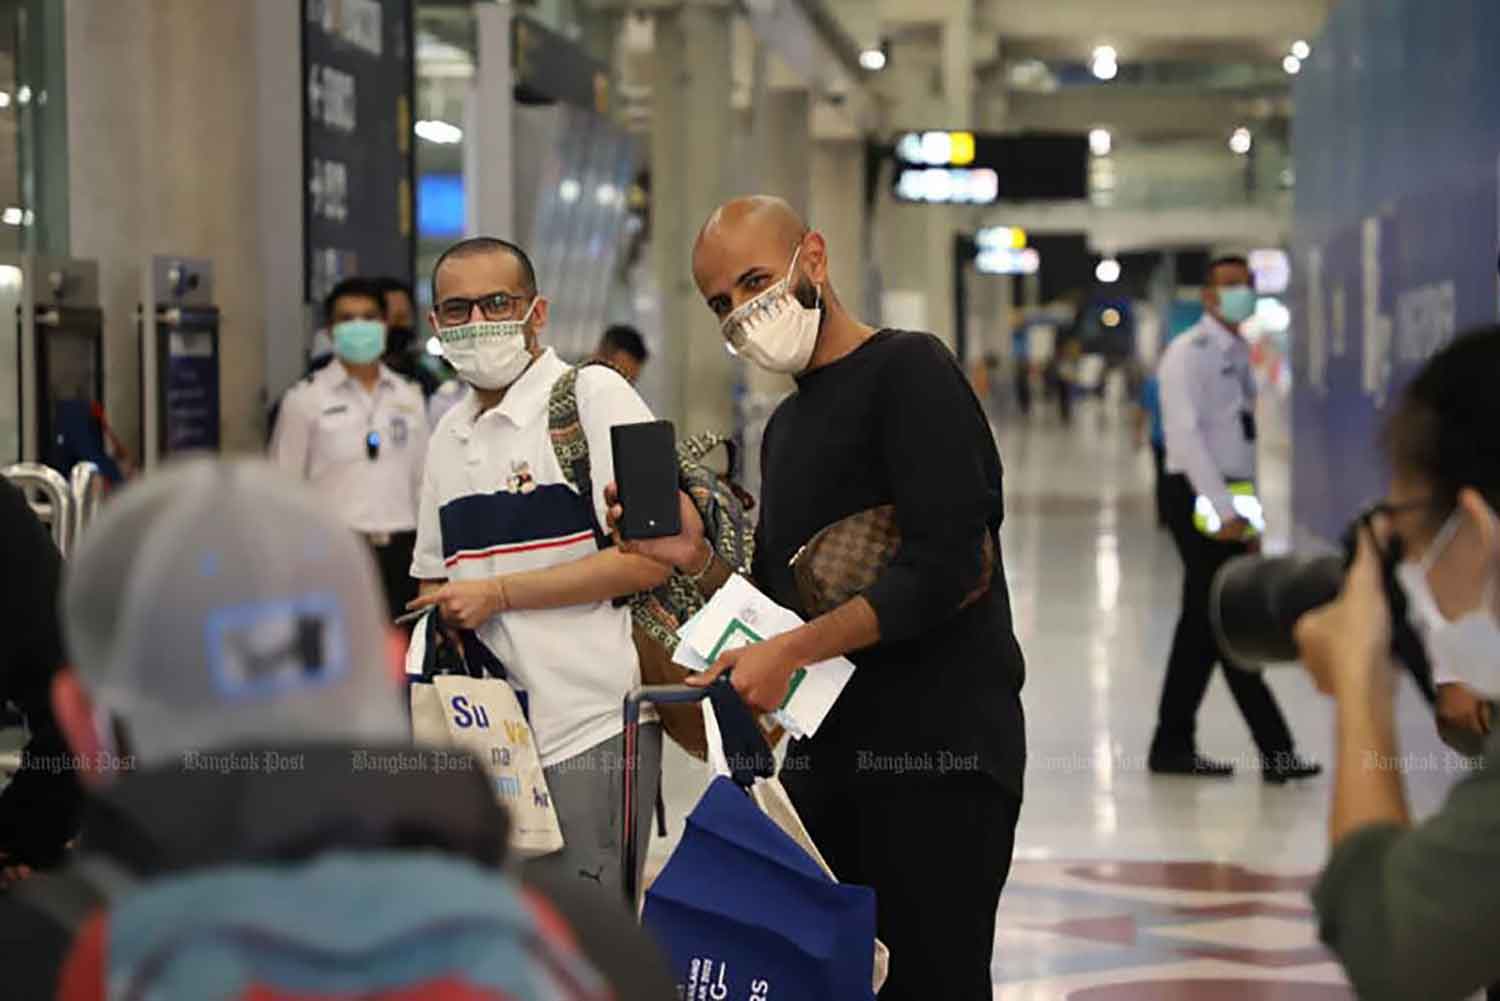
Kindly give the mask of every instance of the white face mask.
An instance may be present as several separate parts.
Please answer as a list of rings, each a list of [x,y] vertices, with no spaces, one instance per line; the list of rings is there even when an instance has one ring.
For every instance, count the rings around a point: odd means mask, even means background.
[[[520,320],[498,321],[479,321],[438,329],[438,336],[444,357],[453,367],[461,380],[478,388],[491,391],[506,388],[520,377],[533,359],[527,346],[526,325],[537,302],[534,298],[525,315]]]
[[[1428,575],[1454,537],[1461,523],[1459,513],[1455,512],[1444,525],[1421,561],[1403,561],[1396,569],[1397,577],[1408,599],[1412,623],[1421,637],[1437,683],[1462,682],[1483,695],[1500,694],[1500,623],[1496,622],[1493,611],[1494,575],[1487,580],[1480,605],[1454,620],[1448,620],[1441,611],[1431,590]]]
[[[815,348],[821,320],[821,289],[818,293],[818,304],[810,309],[797,300],[791,283],[800,246],[785,277],[733,311],[723,321],[722,332],[732,351],[768,371],[793,375],[805,370]]]

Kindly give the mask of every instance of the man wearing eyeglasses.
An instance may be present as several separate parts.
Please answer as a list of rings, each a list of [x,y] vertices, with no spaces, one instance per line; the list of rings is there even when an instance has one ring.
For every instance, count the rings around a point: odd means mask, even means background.
[[[555,877],[581,881],[616,900],[622,882],[618,820],[623,758],[621,700],[640,679],[628,608],[612,600],[660,585],[670,573],[661,563],[609,546],[603,490],[613,479],[610,426],[652,420],[650,410],[622,376],[604,364],[580,368],[575,379],[578,419],[587,442],[592,496],[580,496],[565,477],[550,436],[548,406],[554,385],[571,367],[538,341],[548,319],[549,301],[539,294],[534,268],[523,249],[502,240],[478,236],[445,250],[434,268],[432,323],[446,358],[469,389],[435,428],[423,480],[412,576],[421,581],[422,595],[412,607],[437,607],[447,625],[475,632],[528,694],[530,721],[566,846],[531,864]],[[654,722],[640,733],[642,802],[654,802],[660,772],[661,733]],[[638,824],[642,845],[649,836],[649,813]]]
[[[399,616],[416,592],[408,572],[416,537],[417,499],[429,435],[425,403],[420,387],[380,363],[386,347],[385,305],[379,283],[353,277],[337,284],[325,300],[325,317],[334,343],[334,359],[288,390],[283,399],[271,443],[271,458],[292,476],[309,482],[341,518],[366,539],[376,556],[392,617]]]

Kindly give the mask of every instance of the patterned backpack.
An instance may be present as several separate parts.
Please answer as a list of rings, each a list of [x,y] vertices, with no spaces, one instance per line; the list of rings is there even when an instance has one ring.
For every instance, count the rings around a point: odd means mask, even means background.
[[[746,515],[755,502],[741,487],[702,464],[702,460],[721,445],[729,452],[729,469],[733,471],[734,441],[720,434],[702,433],[677,442],[680,486],[690,496],[703,520],[706,538],[718,556],[737,572],[747,575],[753,557],[754,525]],[[678,683],[689,673],[670,659],[679,642],[678,627],[706,604],[691,577],[675,570],[667,581],[655,589],[630,596],[629,600],[643,683],[651,684]],[[595,522],[589,448],[579,417],[576,387],[577,373],[592,362],[565,371],[552,386],[548,407],[548,422],[552,445],[567,482],[584,498]],[[668,736],[700,760],[706,756],[706,740],[700,708],[696,705],[657,707]],[[603,527],[595,524],[595,534],[602,547],[610,544]]]

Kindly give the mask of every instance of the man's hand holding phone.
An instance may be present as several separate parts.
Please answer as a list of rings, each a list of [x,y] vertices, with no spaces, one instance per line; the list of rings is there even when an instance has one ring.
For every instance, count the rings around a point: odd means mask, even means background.
[[[710,557],[711,551],[706,543],[703,523],[696,506],[685,492],[678,491],[681,531],[675,535],[657,538],[628,540],[621,537],[620,528],[624,515],[617,485],[612,482],[605,487],[608,527],[621,551],[645,556],[665,565],[692,573],[700,570]]]

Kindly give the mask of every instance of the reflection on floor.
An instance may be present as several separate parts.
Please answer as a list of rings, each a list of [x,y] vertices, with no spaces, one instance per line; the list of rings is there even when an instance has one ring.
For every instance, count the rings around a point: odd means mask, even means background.
[[[1087,404],[1069,429],[1058,428],[1053,416],[996,421],[1005,469],[1004,559],[1029,675],[1023,696],[1028,718],[1029,763],[1015,867],[1000,908],[994,963],[995,997],[1004,1001],[1170,1001],[1181,998],[1302,1001],[1352,998],[1335,962],[1318,946],[1306,890],[1325,857],[1329,776],[1280,788],[1263,785],[1248,733],[1220,679],[1213,682],[1199,717],[1199,749],[1240,765],[1236,778],[1216,781],[1152,777],[1144,767],[1166,656],[1179,605],[1180,566],[1167,535],[1154,525],[1150,452],[1133,450],[1125,421]],[[1269,678],[1303,753],[1328,763],[1332,736],[1330,707],[1300,670],[1289,667]],[[1398,710],[1403,751],[1447,761],[1418,695],[1405,685]],[[700,770],[680,753],[669,752],[666,786],[673,835],[704,786]],[[1413,810],[1420,816],[1433,810],[1457,776],[1439,769],[1407,776]],[[1282,449],[1262,456],[1264,490],[1271,510],[1286,512],[1286,453]],[[667,853],[671,840],[652,846],[656,859]]]

